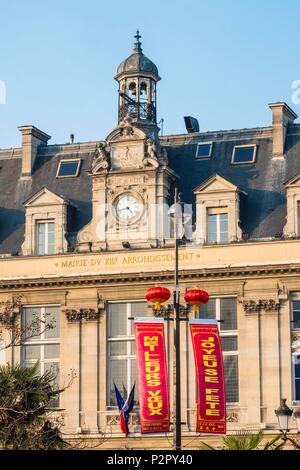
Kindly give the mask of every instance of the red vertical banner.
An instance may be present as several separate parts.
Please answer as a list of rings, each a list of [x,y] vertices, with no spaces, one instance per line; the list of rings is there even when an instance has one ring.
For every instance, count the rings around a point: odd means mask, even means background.
[[[168,380],[164,328],[164,319],[155,319],[143,318],[137,317],[135,321],[136,351],[137,358],[139,391],[141,434],[156,433],[162,433],[169,432],[170,428],[170,411],[168,387]]]
[[[216,320],[203,320],[199,319],[190,321],[190,329],[194,353],[196,373],[197,393],[197,415],[196,432],[211,434],[226,434],[226,404],[225,385],[222,350],[218,326]]]

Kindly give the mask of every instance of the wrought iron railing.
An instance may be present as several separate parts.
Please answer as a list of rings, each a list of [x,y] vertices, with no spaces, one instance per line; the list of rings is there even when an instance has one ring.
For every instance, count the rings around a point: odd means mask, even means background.
[[[155,106],[151,103],[133,103],[125,102],[120,106],[119,113],[119,122],[126,117],[130,117],[134,119],[138,119],[150,121],[156,123],[156,111]]]

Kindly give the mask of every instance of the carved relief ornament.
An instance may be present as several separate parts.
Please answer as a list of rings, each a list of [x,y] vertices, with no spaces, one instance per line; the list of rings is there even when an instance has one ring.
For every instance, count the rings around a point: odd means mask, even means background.
[[[280,302],[276,300],[272,299],[260,299],[258,300],[251,300],[243,301],[243,303],[244,311],[248,314],[254,313],[258,313],[262,311],[269,312],[279,312],[280,306]]]
[[[104,173],[110,170],[111,164],[109,147],[106,143],[100,142],[97,147],[93,156],[92,167],[92,174],[99,174]]]
[[[103,316],[104,312],[104,311],[100,309],[84,308],[82,309],[67,309],[65,310],[65,314],[67,321],[72,322],[78,322],[82,320],[93,321],[93,320],[97,320]]]

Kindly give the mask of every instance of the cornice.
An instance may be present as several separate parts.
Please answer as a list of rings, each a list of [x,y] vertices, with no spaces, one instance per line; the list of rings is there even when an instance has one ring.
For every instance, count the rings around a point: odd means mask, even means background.
[[[264,127],[239,129],[210,131],[188,134],[189,133],[179,134],[172,134],[160,136],[161,145],[176,145],[196,143],[210,139],[214,139],[214,141],[222,141],[236,139],[271,138],[272,136],[272,127],[270,126]],[[79,142],[72,144],[71,143],[47,145],[40,150],[39,156],[43,155],[56,154],[59,152],[68,154],[78,152],[86,153],[88,151],[95,149],[100,140],[94,140],[96,141]],[[0,149],[0,155],[1,159],[9,159],[13,157],[22,157],[22,147],[17,147],[15,148],[8,148]],[[298,123],[289,125],[288,136],[300,135],[300,125]]]
[[[128,273],[105,275],[87,275],[43,278],[12,280],[4,280],[0,281],[0,290],[23,289],[63,288],[84,287],[127,284],[137,283],[141,282],[146,283],[159,283],[164,282],[168,283],[173,282],[174,276],[173,271],[158,271],[146,273]],[[218,268],[210,269],[184,270],[180,271],[179,277],[182,282],[199,282],[219,280],[241,280],[246,278],[269,277],[284,278],[282,277],[300,275],[300,264],[295,265],[275,265],[255,266],[239,268]]]
[[[215,142],[219,142],[235,140],[260,139],[267,139],[272,137],[272,127],[268,127],[225,130],[214,131],[200,132],[198,133],[166,135],[160,137],[161,144],[166,146],[171,145],[193,144],[197,144],[199,142],[211,140]]]

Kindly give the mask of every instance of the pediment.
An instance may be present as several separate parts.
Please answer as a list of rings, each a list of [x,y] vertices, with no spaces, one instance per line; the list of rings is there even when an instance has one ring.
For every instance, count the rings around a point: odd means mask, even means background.
[[[217,174],[215,174],[195,188],[193,191],[196,195],[198,193],[215,192],[238,192],[239,188],[224,178]]]
[[[107,136],[106,141],[110,144],[114,142],[126,141],[131,140],[144,140],[147,136],[147,134],[139,128],[135,127],[128,123],[129,124],[127,124],[123,126],[119,126],[115,129]]]
[[[290,187],[300,187],[300,173],[297,174],[285,183],[285,185],[287,188]]]
[[[64,197],[58,195],[46,188],[42,188],[42,189],[32,196],[26,201],[25,200],[24,206],[27,207],[46,205],[61,205],[66,203],[66,201]]]

